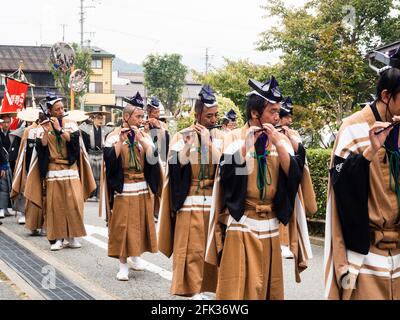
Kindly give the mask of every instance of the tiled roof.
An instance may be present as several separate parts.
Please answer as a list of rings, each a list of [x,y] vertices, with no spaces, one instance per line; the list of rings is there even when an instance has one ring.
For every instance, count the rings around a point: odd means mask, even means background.
[[[26,72],[50,72],[50,67],[48,63],[50,54],[50,47],[46,46],[26,46],[4,45],[0,45],[0,72],[9,71],[16,71],[19,67],[20,60],[24,61],[23,62],[23,70]]]

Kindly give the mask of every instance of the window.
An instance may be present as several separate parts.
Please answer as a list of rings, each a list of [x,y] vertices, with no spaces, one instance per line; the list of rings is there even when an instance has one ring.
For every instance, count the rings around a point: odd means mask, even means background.
[[[94,69],[102,69],[102,59],[93,59],[91,62],[91,68]]]
[[[89,85],[89,93],[103,93],[103,83],[101,82],[90,82]]]

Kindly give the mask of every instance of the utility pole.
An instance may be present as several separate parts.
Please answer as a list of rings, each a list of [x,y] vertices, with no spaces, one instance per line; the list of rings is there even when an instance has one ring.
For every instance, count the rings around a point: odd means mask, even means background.
[[[85,32],[84,32],[85,12],[86,14],[85,9],[91,8],[95,8],[95,6],[84,6],[84,1],[86,0],[80,0],[80,14],[79,12],[80,18],[80,40],[80,44],[82,48],[84,45],[84,36]],[[91,1],[94,2],[101,3],[101,2],[93,0]]]
[[[62,38],[62,42],[65,42],[65,30],[66,24],[62,24],[61,27],[62,25],[63,33],[62,31],[63,35]]]
[[[84,8],[83,6],[84,0],[80,0],[80,16],[81,32],[81,47],[83,47],[84,43],[84,38],[83,40],[84,34],[84,28],[83,30],[84,24]]]
[[[205,66],[205,72],[206,76],[208,74],[208,70],[209,62],[208,63],[209,59],[208,48],[206,48],[206,52],[205,61],[206,65]]]

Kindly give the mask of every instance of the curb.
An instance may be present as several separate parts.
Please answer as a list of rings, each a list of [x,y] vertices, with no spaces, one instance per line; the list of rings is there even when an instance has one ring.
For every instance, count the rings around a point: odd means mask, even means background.
[[[309,236],[309,237],[311,244],[323,247],[324,245],[324,238],[320,237],[313,236]]]
[[[72,269],[67,265],[61,262],[56,258],[52,257],[36,247],[26,240],[15,234],[2,225],[1,231],[40,258],[60,271],[73,283],[85,291],[95,299],[98,300],[118,300],[120,299],[108,293],[102,288],[96,284],[93,283],[93,281],[85,277],[77,271]],[[16,273],[16,272],[9,268],[12,272]],[[15,284],[22,289],[17,283]],[[7,272],[3,272],[8,276]],[[20,279],[26,283],[22,278]],[[37,291],[31,288],[31,292],[32,290]],[[0,264],[0,269],[2,268]],[[26,285],[30,287],[27,283]]]
[[[45,300],[45,299],[35,288],[31,286],[15,271],[11,268],[2,260],[0,260],[0,268],[1,272],[5,274],[10,281],[16,286],[16,290],[18,295],[22,294],[26,294],[30,300]]]

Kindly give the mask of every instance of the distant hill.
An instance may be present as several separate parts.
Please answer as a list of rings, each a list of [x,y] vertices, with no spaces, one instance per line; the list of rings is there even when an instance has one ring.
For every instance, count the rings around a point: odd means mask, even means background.
[[[115,57],[113,61],[113,71],[128,72],[143,72],[143,67],[137,64],[133,63],[129,63],[117,57]]]

